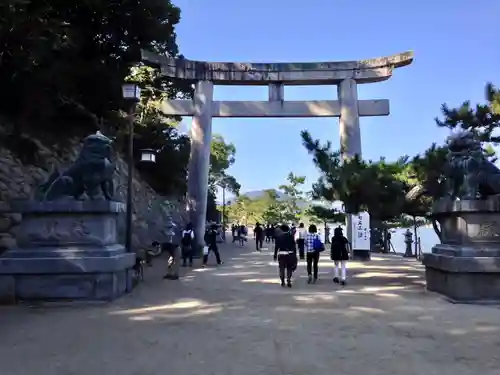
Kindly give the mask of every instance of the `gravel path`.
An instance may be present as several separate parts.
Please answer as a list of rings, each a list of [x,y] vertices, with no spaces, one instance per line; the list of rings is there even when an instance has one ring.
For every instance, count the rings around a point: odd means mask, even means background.
[[[320,281],[315,285],[307,285],[304,268],[301,263],[292,289],[281,289],[276,276],[277,270],[268,249],[260,253],[253,252],[253,242],[242,249],[227,245],[221,250],[226,262],[223,266],[191,269],[178,281],[161,280],[164,259],[158,259],[154,267],[146,270],[146,280],[133,293],[107,305],[49,305],[0,307],[0,375],[155,375],[159,374],[200,375],[319,375],[326,374],[357,375],[413,375],[449,375],[500,375],[500,311],[499,307],[453,305],[423,290],[423,269],[417,262],[393,256],[374,256],[373,261],[365,264],[351,262],[349,283],[344,288],[331,283],[331,263],[325,259],[320,262]]]

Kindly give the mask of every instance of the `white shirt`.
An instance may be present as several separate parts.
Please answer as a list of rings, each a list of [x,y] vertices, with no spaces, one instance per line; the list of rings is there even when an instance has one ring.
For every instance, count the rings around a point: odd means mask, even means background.
[[[186,236],[184,235],[186,234],[190,234],[192,239],[194,239],[194,231],[192,230],[184,230],[182,234],[182,237]]]
[[[297,239],[305,239],[306,237],[307,232],[305,228],[298,228],[296,234]]]

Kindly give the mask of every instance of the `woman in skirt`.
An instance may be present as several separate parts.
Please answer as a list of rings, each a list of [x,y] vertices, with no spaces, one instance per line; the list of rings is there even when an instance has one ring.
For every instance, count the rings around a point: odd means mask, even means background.
[[[350,245],[348,240],[343,234],[341,227],[337,227],[334,231],[334,235],[331,241],[331,258],[334,262],[334,274],[333,283],[339,283],[342,285],[346,285],[346,274],[347,262],[349,259],[349,247]],[[339,265],[340,267],[340,281],[339,278]]]

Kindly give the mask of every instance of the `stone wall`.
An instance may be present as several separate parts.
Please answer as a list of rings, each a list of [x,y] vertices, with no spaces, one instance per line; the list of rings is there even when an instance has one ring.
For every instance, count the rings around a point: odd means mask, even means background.
[[[54,167],[64,170],[76,157],[80,151],[81,145],[78,140],[67,140],[64,150],[56,146],[48,147],[35,139],[34,141],[39,148],[33,164],[24,163],[4,145],[0,144],[0,205],[7,207],[12,200],[33,198],[38,186],[48,178]],[[170,214],[175,221],[181,225],[186,221],[185,204],[177,200],[169,200],[157,194],[145,181],[141,179],[139,173],[135,171],[134,178],[134,232],[133,241],[136,248],[148,247],[154,239],[160,241],[164,238],[162,232],[167,218]],[[0,253],[10,248],[16,247],[15,228],[22,219],[21,215],[16,213],[0,214]],[[115,174],[115,183],[116,199],[126,203],[127,183],[127,164],[121,156],[115,155],[117,167]],[[120,227],[120,242],[124,243],[125,225],[125,220],[123,216]]]

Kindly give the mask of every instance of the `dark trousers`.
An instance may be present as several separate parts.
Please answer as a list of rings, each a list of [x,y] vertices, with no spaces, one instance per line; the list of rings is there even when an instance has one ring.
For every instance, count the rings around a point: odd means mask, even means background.
[[[307,265],[307,270],[308,276],[310,276],[314,274],[314,279],[318,279],[318,270],[319,252],[314,251],[316,252],[308,252],[306,257]]]
[[[262,236],[258,236],[256,239],[256,250],[260,250],[263,246],[263,240]]]
[[[210,245],[209,248],[209,255],[211,251],[212,252],[214,253],[216,258],[217,264],[221,264],[222,263],[217,245]],[[203,256],[203,264],[206,265],[208,261],[208,254],[207,254]]]
[[[299,253],[300,260],[305,258],[305,240],[303,239],[298,239],[297,242]]]
[[[286,272],[286,278],[289,282],[291,278],[293,273],[293,268],[294,264],[293,257],[295,255],[289,254],[287,255],[285,254],[281,255],[278,255],[279,275],[280,278],[283,283],[285,279],[285,270]]]
[[[182,258],[184,267],[186,265],[188,260],[189,260],[189,265],[191,266],[193,263],[193,251],[191,246],[182,246]]]

